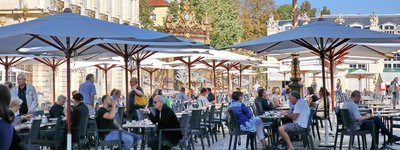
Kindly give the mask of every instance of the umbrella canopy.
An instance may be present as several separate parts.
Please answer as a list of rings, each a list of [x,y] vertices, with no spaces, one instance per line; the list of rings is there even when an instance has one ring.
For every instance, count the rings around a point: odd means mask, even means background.
[[[383,45],[375,44],[373,45],[358,45],[354,46],[350,51],[349,49],[348,53],[344,56],[349,57],[362,57],[377,58],[381,58],[394,57],[394,54],[391,52],[395,52],[400,49],[400,45],[396,44],[388,45]],[[279,60],[287,59],[292,57],[291,53],[295,52],[299,53],[299,58],[311,57],[316,56],[311,50],[299,47],[301,48],[288,49],[286,53],[282,54],[281,52],[277,53],[268,53],[268,56],[271,56]],[[343,44],[342,46],[338,46],[338,50],[339,49],[343,48]]]
[[[375,75],[375,73],[371,73],[366,71],[362,69],[359,69],[350,73],[346,74],[346,78],[354,78],[358,79],[369,78],[373,78]]]
[[[227,48],[243,48],[254,51],[258,53],[276,52],[283,51],[286,49],[299,47],[304,47],[312,51],[320,57],[322,62],[322,66],[325,66],[325,61],[327,58],[334,59],[335,54],[343,54],[355,46],[354,43],[400,43],[400,35],[389,34],[375,31],[348,27],[319,19],[319,20],[309,24],[290,30],[252,40],[226,47]],[[347,44],[343,48],[337,50],[338,46],[342,45]],[[325,77],[325,67],[322,67],[323,76]],[[326,84],[324,79],[323,82],[323,86],[326,90]],[[326,107],[324,113],[325,119],[327,116]],[[327,103],[327,98],[324,96],[324,102]],[[332,111],[334,106],[334,101],[332,101]]]
[[[225,48],[243,48],[254,51],[259,53],[264,52],[270,52],[276,50],[282,50],[286,49],[299,47],[300,42],[308,43],[312,46],[317,46],[321,44],[321,42],[329,44],[321,45],[321,48],[326,47],[336,48],[338,46],[344,43],[400,43],[400,35],[389,34],[375,31],[349,27],[331,22],[327,21],[323,21],[322,19],[312,23],[290,30],[286,31],[244,42],[230,46]]]
[[[375,74],[376,73],[371,73],[366,71],[362,69],[361,69],[354,71],[350,73],[346,74],[346,78],[354,78],[358,79],[359,83],[359,88],[360,92],[362,90],[362,86],[361,79],[366,78],[374,78]]]

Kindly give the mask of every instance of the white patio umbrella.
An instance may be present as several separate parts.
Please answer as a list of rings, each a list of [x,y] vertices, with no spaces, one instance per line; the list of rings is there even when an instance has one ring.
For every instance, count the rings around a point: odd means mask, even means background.
[[[359,88],[360,92],[362,90],[362,86],[361,79],[366,78],[374,78],[375,74],[376,73],[371,73],[366,71],[362,69],[361,69],[354,71],[350,73],[346,74],[346,78],[354,78],[358,79],[359,83]]]
[[[341,54],[346,51],[350,51],[356,45],[353,43],[400,43],[400,35],[396,35],[368,30],[353,28],[330,22],[319,19],[318,20],[309,24],[290,30],[267,36],[252,40],[226,47],[227,48],[243,48],[260,53],[278,52],[286,49],[300,47],[306,48],[312,51],[320,57],[322,62],[322,66],[324,66],[328,55],[330,59],[333,59],[336,54]],[[328,133],[326,132],[325,144],[329,144],[328,137]],[[324,107],[324,116],[327,117],[328,113],[326,107]],[[325,67],[322,67],[323,77],[325,79]],[[326,90],[326,84],[324,79],[323,82],[323,86]],[[341,49],[337,49],[340,45],[344,45]],[[334,106],[334,102],[332,99],[332,111]],[[327,103],[327,98],[324,97],[324,102]],[[324,123],[328,123],[326,119]],[[326,94],[325,91],[324,89],[324,95]]]

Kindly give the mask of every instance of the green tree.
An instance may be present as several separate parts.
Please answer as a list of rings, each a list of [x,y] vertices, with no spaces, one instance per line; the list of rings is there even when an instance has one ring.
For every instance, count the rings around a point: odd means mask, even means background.
[[[323,6],[323,8],[321,12],[321,15],[330,15],[331,13],[329,9],[328,10],[327,6]]]
[[[275,9],[275,2],[272,0],[244,0],[241,4],[240,11],[241,9],[241,18],[243,25],[244,30],[244,34],[243,36],[244,40],[248,40],[258,38],[267,35],[267,27],[266,23],[270,16],[270,15],[274,15]]]
[[[217,48],[221,48],[230,45],[235,44],[238,40],[238,39],[242,37],[243,32],[242,25],[240,21],[239,10],[239,0],[206,0],[204,5],[208,13],[211,20],[212,26],[211,41],[211,45]]]
[[[143,28],[148,28],[148,29],[153,27],[154,23],[152,19],[150,17],[151,13],[153,12],[154,8],[150,7],[148,3],[148,0],[140,0],[139,5],[140,3],[139,8],[140,9],[139,12],[140,16],[139,17],[140,23]]]
[[[180,9],[180,3],[179,3],[176,1],[171,1],[168,6],[168,14],[172,14],[172,15],[174,19],[175,22],[178,17]]]
[[[300,7],[299,13],[301,13],[298,15],[304,15],[302,14],[306,13],[308,17],[315,17],[316,12],[316,8],[312,8],[311,3],[307,0],[305,1],[303,1]]]
[[[213,3],[213,1],[201,0],[188,0],[190,4],[192,12],[193,11],[194,11],[196,18],[197,22],[200,23],[202,22],[204,15],[205,17],[206,11],[206,7],[207,3]],[[183,8],[183,2],[182,0],[181,8]]]
[[[291,19],[292,11],[292,6],[289,4],[285,4],[280,6],[277,8],[277,13],[279,14],[279,18],[276,19],[278,20],[286,20]]]

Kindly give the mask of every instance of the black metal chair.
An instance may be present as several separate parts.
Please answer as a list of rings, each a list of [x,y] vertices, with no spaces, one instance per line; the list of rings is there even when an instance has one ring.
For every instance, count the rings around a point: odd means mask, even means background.
[[[363,145],[362,150],[366,145],[366,134],[372,134],[370,130],[355,130],[354,127],[355,122],[353,120],[348,109],[340,109],[340,113],[342,118],[343,128],[341,136],[340,147],[341,150],[342,148],[342,147],[344,135],[348,135],[350,136],[349,149],[349,150],[351,149],[354,142],[354,136],[361,136]],[[361,149],[360,144],[358,141],[358,148]]]
[[[97,125],[97,121],[94,121],[94,124],[93,122],[88,125],[88,132],[93,132],[93,134],[95,141],[95,149],[99,149],[100,146],[103,150],[104,150],[105,147],[111,148],[111,149],[116,146],[118,146],[121,150],[122,144],[122,131],[118,130],[112,130],[98,129]],[[113,131],[118,131],[119,133],[119,140],[107,141],[106,141],[103,139],[105,138],[100,136],[101,133],[105,134]]]
[[[208,142],[208,145],[210,145],[210,141],[207,133],[206,128],[202,128],[200,124],[202,118],[201,113],[202,115],[202,110],[192,110],[190,121],[190,129],[189,127],[190,132],[189,132],[191,136],[191,140],[190,141],[192,145],[193,150],[194,148],[194,143],[193,136],[197,136],[199,137],[201,142],[202,148],[204,150],[204,145],[203,138],[206,137]]]
[[[218,115],[218,118],[214,119],[214,121],[213,121],[217,126],[217,131],[219,131],[219,128],[222,132],[223,136],[224,139],[225,137],[225,133],[223,125],[224,118],[223,120],[222,116],[224,105],[224,104],[221,104],[221,106],[219,110],[214,113]]]
[[[168,129],[160,129],[159,132],[159,144],[158,149],[161,150],[162,145],[168,146],[169,147],[178,146],[182,149],[185,148],[186,150],[190,149],[190,145],[189,143],[190,139],[189,130],[189,125],[191,118],[189,115],[190,114],[183,114],[180,120],[180,128]],[[175,145],[170,142],[167,140],[162,140],[162,133],[166,131],[182,131],[183,136],[181,140]]]
[[[317,111],[313,108],[310,108],[310,116],[309,116],[306,130],[296,132],[292,132],[288,134],[291,136],[296,135],[300,135],[302,139],[303,143],[303,146],[306,147],[306,145],[312,150],[314,150],[313,140],[310,134],[310,128],[312,123],[312,119],[316,112]]]
[[[40,137],[38,142],[40,146],[44,146],[53,147],[56,149],[62,149],[63,137],[64,133],[61,129],[62,124],[63,125],[62,121],[62,117],[58,117],[56,121],[56,123],[54,127],[50,129],[46,130],[40,130]]]
[[[74,133],[78,133],[76,138],[73,138],[73,144],[77,144],[77,148],[80,150],[84,147],[81,147],[86,144],[88,147],[89,148],[90,148],[89,137],[88,139],[87,132],[87,126],[89,118],[88,114],[86,117],[82,116],[80,120],[80,122],[78,126],[80,128],[72,128],[72,130],[77,130],[79,131]]]
[[[32,149],[36,149],[36,147],[39,148],[39,136],[41,121],[41,119],[33,119],[31,125],[29,132],[30,133],[21,133],[17,134],[20,135],[22,137],[25,144]]]
[[[312,133],[314,138],[315,138],[315,134],[314,127],[316,127],[316,129],[317,135],[319,140],[321,140],[319,129],[318,121],[316,113],[313,116],[312,122],[311,123]],[[318,106],[319,104],[315,102],[312,102],[310,106],[312,108],[315,110],[319,109],[318,108]]]
[[[124,115],[125,107],[118,107],[117,113],[118,115],[118,119],[117,121],[121,126],[124,121]]]
[[[144,113],[142,110],[138,109],[136,111],[137,116],[139,121],[142,120],[146,119],[145,118]]]
[[[256,108],[256,113],[254,114],[255,116],[262,115],[264,114],[264,110],[261,103],[259,102],[254,102],[255,110]]]
[[[229,117],[228,126],[228,127],[230,131],[230,137],[229,150],[231,149],[232,141],[233,136],[235,136],[234,145],[233,144],[233,149],[236,150],[236,146],[238,142],[238,137],[241,135],[247,135],[247,139],[248,137],[250,140],[251,149],[253,150],[257,149],[256,134],[255,132],[242,131],[237,123],[237,119],[236,116],[232,110],[228,110]]]

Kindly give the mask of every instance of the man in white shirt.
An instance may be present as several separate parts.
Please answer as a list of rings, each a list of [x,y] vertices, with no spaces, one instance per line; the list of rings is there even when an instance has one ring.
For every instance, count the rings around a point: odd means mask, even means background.
[[[201,106],[206,106],[212,104],[208,101],[207,97],[208,91],[206,88],[202,88],[200,92],[199,96],[197,100],[199,101],[203,101],[202,102],[203,105]]]
[[[280,126],[278,130],[281,136],[286,143],[288,148],[288,150],[293,150],[294,148],[292,144],[289,136],[288,133],[302,131],[306,130],[308,122],[308,119],[310,115],[310,109],[307,102],[303,99],[302,100],[300,94],[296,91],[294,91],[289,94],[289,99],[292,104],[294,104],[294,108],[293,113],[289,114],[287,114],[287,117],[292,120],[293,120],[293,123],[288,123],[284,125]]]

